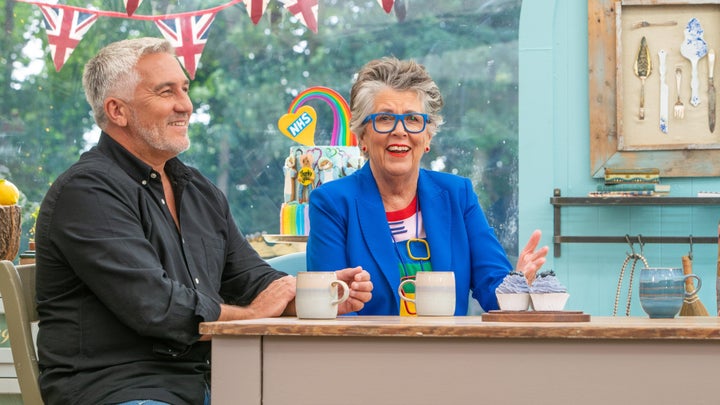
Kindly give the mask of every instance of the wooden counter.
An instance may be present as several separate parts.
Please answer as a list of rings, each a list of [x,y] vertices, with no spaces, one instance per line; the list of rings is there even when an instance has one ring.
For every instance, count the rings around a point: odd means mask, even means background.
[[[483,322],[480,317],[369,317],[340,317],[335,320],[300,320],[293,317],[289,317],[244,321],[203,323],[200,327],[201,333],[216,335],[328,336],[420,337],[512,338],[609,339],[665,339],[676,340],[685,339],[720,340],[720,317],[680,317],[673,319],[653,319],[638,317],[592,317],[591,322]]]
[[[637,317],[592,317],[589,322],[485,322],[479,317],[341,317],[335,320],[302,320],[286,317],[243,321],[202,323],[200,333],[213,335],[212,392],[213,404],[414,404],[599,404],[615,403],[662,404],[701,404],[720,403],[720,392],[715,389],[717,371],[720,367],[720,317],[682,317],[666,320]]]

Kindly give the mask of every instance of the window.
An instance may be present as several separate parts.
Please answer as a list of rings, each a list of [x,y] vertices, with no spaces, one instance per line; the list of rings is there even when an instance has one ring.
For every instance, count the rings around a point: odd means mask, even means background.
[[[192,148],[181,157],[187,163],[197,167],[226,192],[239,228],[247,235],[278,232],[283,185],[283,161],[293,143],[277,130],[277,121],[300,91],[312,86],[328,86],[348,98],[354,73],[368,60],[387,55],[416,59],[426,66],[444,94],[446,124],[433,141],[433,149],[424,159],[425,167],[470,177],[490,222],[511,257],[517,253],[518,28],[521,0],[395,0],[395,10],[387,14],[376,0],[321,0],[317,35],[306,28],[276,0],[271,0],[261,20],[254,26],[241,3],[219,11],[213,23],[190,92],[196,108],[191,129]],[[34,208],[41,200],[50,183],[96,141],[98,134],[81,88],[82,65],[100,48],[113,41],[130,37],[162,35],[151,21],[122,18],[99,17],[58,73],[53,66],[38,6],[11,1],[0,13],[4,27],[12,28],[1,40],[4,51],[0,63],[0,177],[10,178],[24,193],[23,203],[25,239],[22,246],[26,246]],[[136,15],[159,15],[201,10],[222,5],[228,1],[172,0],[168,1],[147,0],[137,9]],[[311,104],[318,112],[317,144],[328,143],[333,119],[323,104]],[[60,4],[124,13],[122,2],[64,0]]]

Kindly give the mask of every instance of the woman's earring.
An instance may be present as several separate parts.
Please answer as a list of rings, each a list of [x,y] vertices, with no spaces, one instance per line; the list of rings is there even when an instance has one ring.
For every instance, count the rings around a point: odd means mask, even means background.
[[[367,152],[367,147],[363,145],[361,148],[361,149],[363,152]]]
[[[427,154],[430,150],[430,147],[428,146],[425,147],[425,151]]]

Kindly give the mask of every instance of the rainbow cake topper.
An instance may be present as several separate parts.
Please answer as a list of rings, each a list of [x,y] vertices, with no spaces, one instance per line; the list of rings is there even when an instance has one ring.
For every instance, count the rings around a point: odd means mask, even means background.
[[[334,90],[321,86],[315,86],[307,89],[302,92],[293,100],[288,109],[288,113],[283,115],[278,121],[278,127],[285,136],[301,144],[308,146],[315,146],[314,137],[317,118],[316,111],[310,106],[304,104],[311,100],[318,100],[325,101],[333,110],[334,122],[330,146],[357,146],[357,140],[350,130],[350,109],[345,99]]]

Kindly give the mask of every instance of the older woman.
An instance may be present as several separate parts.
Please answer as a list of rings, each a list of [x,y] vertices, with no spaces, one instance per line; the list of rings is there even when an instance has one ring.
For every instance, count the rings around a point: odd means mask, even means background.
[[[368,162],[353,175],[325,184],[313,191],[309,209],[311,231],[308,242],[308,269],[326,271],[360,265],[370,273],[374,286],[373,297],[359,313],[366,315],[412,314],[413,309],[400,300],[396,291],[402,279],[414,277],[417,271],[450,270],[455,271],[456,287],[456,315],[467,314],[469,290],[485,310],[498,309],[494,289],[513,268],[478,203],[478,199],[469,180],[455,175],[421,169],[420,160],[429,151],[432,139],[444,121],[440,111],[444,103],[439,89],[422,65],[394,58],[384,58],[370,62],[361,69],[351,90],[350,103],[352,112],[351,129],[359,138],[360,147]],[[541,232],[535,231],[519,257],[517,267],[531,281],[544,262],[548,247],[536,250]]]

